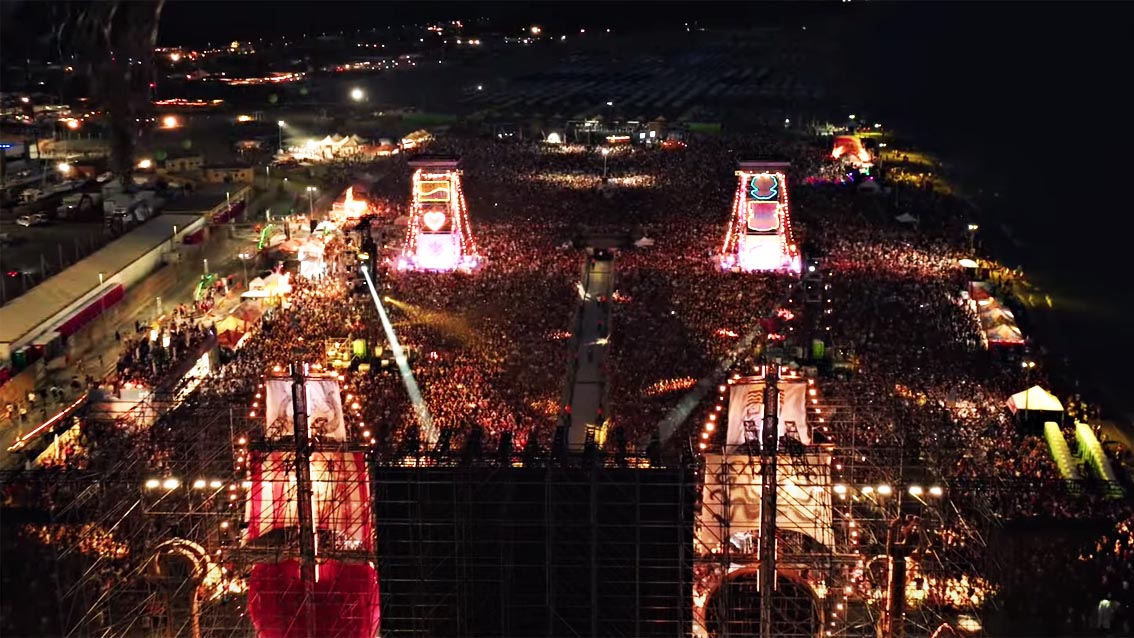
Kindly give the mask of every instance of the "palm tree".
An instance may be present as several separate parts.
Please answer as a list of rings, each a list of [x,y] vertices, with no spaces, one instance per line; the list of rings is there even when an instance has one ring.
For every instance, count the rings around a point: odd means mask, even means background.
[[[85,2],[62,2],[62,19],[56,21],[54,37],[61,52],[65,48],[75,55],[77,67],[83,70],[90,83],[90,91],[94,102],[104,113],[109,125],[111,140],[110,168],[127,184],[134,168],[134,153],[141,122],[146,121],[152,112],[152,89],[155,79],[154,54],[164,0],[127,1],[123,0],[89,0]]]

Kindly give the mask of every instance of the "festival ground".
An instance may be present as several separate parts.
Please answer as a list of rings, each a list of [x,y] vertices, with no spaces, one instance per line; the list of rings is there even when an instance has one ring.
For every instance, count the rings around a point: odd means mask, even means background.
[[[778,357],[802,415],[784,439],[795,482],[816,488],[814,531],[782,538],[784,556],[823,555],[823,568],[787,565],[782,578],[800,606],[784,605],[783,635],[870,635],[888,594],[878,558],[901,537],[912,546],[908,635],[929,636],[943,622],[968,635],[1027,635],[1038,618],[1070,635],[1096,635],[1091,618],[1101,597],[1134,604],[1122,583],[1134,559],[1134,521],[1129,504],[1129,474],[1101,482],[1101,468],[1129,459],[1128,447],[1100,446],[1090,427],[1096,408],[1073,402],[1075,380],[1028,341],[1005,347],[990,343],[972,284],[971,206],[939,189],[941,182],[907,184],[900,171],[876,193],[846,180],[847,166],[830,160],[829,140],[772,130],[758,135],[694,137],[677,148],[613,146],[607,155],[580,145],[508,144],[455,134],[433,140],[428,152],[459,158],[469,223],[484,262],[468,272],[398,269],[412,234],[400,219],[409,209],[414,169],[402,155],[375,160],[383,177],[368,185],[368,223],[299,233],[284,242],[300,261],[287,292],[264,292],[265,310],[224,353],[224,364],[153,425],[88,416],[64,462],[8,477],[8,507],[20,511],[19,523],[4,527],[5,542],[42,559],[43,573],[4,571],[6,590],[18,582],[42,614],[5,616],[5,633],[141,635],[129,610],[167,622],[195,607],[158,598],[167,583],[146,570],[155,547],[177,535],[215,555],[197,588],[205,635],[253,635],[256,565],[270,564],[255,540],[284,538],[298,523],[285,507],[272,518],[244,503],[265,501],[262,464],[266,450],[288,436],[270,431],[282,408],[263,379],[285,375],[291,363],[342,388],[323,422],[342,425],[332,438],[380,468],[463,467],[520,472],[552,465],[557,430],[570,422],[568,380],[596,384],[581,404],[595,413],[574,461],[623,472],[654,465],[691,470],[705,487],[704,468],[728,450],[726,419],[734,426],[728,388]],[[790,159],[791,223],[802,253],[803,275],[720,268],[739,161],[772,157]],[[751,628],[754,529],[709,540],[698,523],[695,550],[684,552],[673,612],[694,634],[720,635],[724,622]],[[588,306],[581,236],[628,236],[611,263],[613,294]],[[997,542],[1041,521],[1057,530],[1031,543],[1027,560],[997,561]],[[1011,395],[1037,384],[1062,399],[1066,410],[1049,413],[1006,403]],[[351,561],[372,539],[319,535],[320,549]],[[111,387],[132,374],[153,385],[146,354],[124,352]],[[398,556],[367,555],[393,601],[408,581],[382,579]],[[1001,316],[1020,315],[1019,287],[1000,285]],[[48,573],[94,574],[61,595]],[[735,576],[733,608],[717,595],[732,566],[746,564]],[[91,475],[115,477],[121,493],[86,490]],[[343,161],[337,167],[346,185],[374,167]],[[729,516],[750,525],[755,500]],[[397,627],[397,611],[383,602],[383,625]],[[597,365],[581,342],[603,342]],[[652,444],[663,423],[672,423],[672,435]],[[759,458],[759,450],[734,455],[742,465]],[[369,260],[374,290],[358,271]],[[386,521],[374,522],[380,552]],[[240,530],[255,516],[256,535]],[[98,540],[75,541],[76,528]],[[754,347],[738,347],[755,332]],[[1055,424],[1045,440],[1042,421]]]

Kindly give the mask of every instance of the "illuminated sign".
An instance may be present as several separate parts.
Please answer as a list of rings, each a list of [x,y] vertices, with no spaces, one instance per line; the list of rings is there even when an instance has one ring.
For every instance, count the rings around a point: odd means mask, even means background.
[[[460,252],[459,237],[453,233],[435,233],[433,234],[420,234],[417,238],[415,261],[418,268],[429,270],[454,270],[460,263]]]
[[[777,176],[767,173],[753,176],[749,182],[748,195],[753,199],[766,201],[778,199],[779,193],[779,180]]]
[[[422,181],[418,183],[418,200],[421,202],[449,202],[451,198],[450,191],[450,183],[446,180],[438,181]]]
[[[449,218],[443,212],[435,211],[425,213],[422,217],[423,222],[428,229],[433,232],[439,232],[446,224]]]
[[[742,238],[740,248],[738,252],[738,264],[743,271],[768,271],[781,269],[783,262],[780,235],[747,235]]]
[[[751,201],[747,201],[747,227],[749,231],[758,232],[766,232],[775,231],[779,226],[779,216],[778,212],[779,204],[775,202]]]

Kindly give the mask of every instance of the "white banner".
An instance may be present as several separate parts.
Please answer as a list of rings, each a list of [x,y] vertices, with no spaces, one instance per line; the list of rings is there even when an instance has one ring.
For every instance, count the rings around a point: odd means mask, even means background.
[[[745,444],[750,441],[759,447],[764,415],[764,398],[765,382],[761,380],[756,382],[735,384],[731,388],[729,404],[726,444],[732,446]],[[797,439],[807,446],[813,441],[806,421],[807,385],[803,380],[795,381],[779,380],[778,385],[779,395],[778,418],[778,436]],[[751,422],[750,427],[755,428],[750,432],[746,431],[745,421]]]
[[[331,379],[306,379],[305,384],[306,405],[310,435],[325,440],[346,440],[346,431],[338,381]],[[293,381],[289,379],[269,379],[266,383],[265,403],[266,431],[267,439],[276,439],[293,435],[294,431],[294,407],[292,399],[292,391]]]

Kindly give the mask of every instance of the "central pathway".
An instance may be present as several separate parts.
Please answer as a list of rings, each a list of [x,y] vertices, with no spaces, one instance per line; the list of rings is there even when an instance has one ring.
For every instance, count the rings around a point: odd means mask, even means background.
[[[588,426],[599,426],[609,413],[606,407],[607,383],[604,364],[609,352],[609,339],[611,331],[611,298],[614,288],[614,256],[608,252],[605,257],[588,257],[581,290],[584,295],[576,329],[577,352],[570,381],[570,395],[567,403],[570,407],[570,428],[567,442],[570,450],[581,450],[586,443]]]

